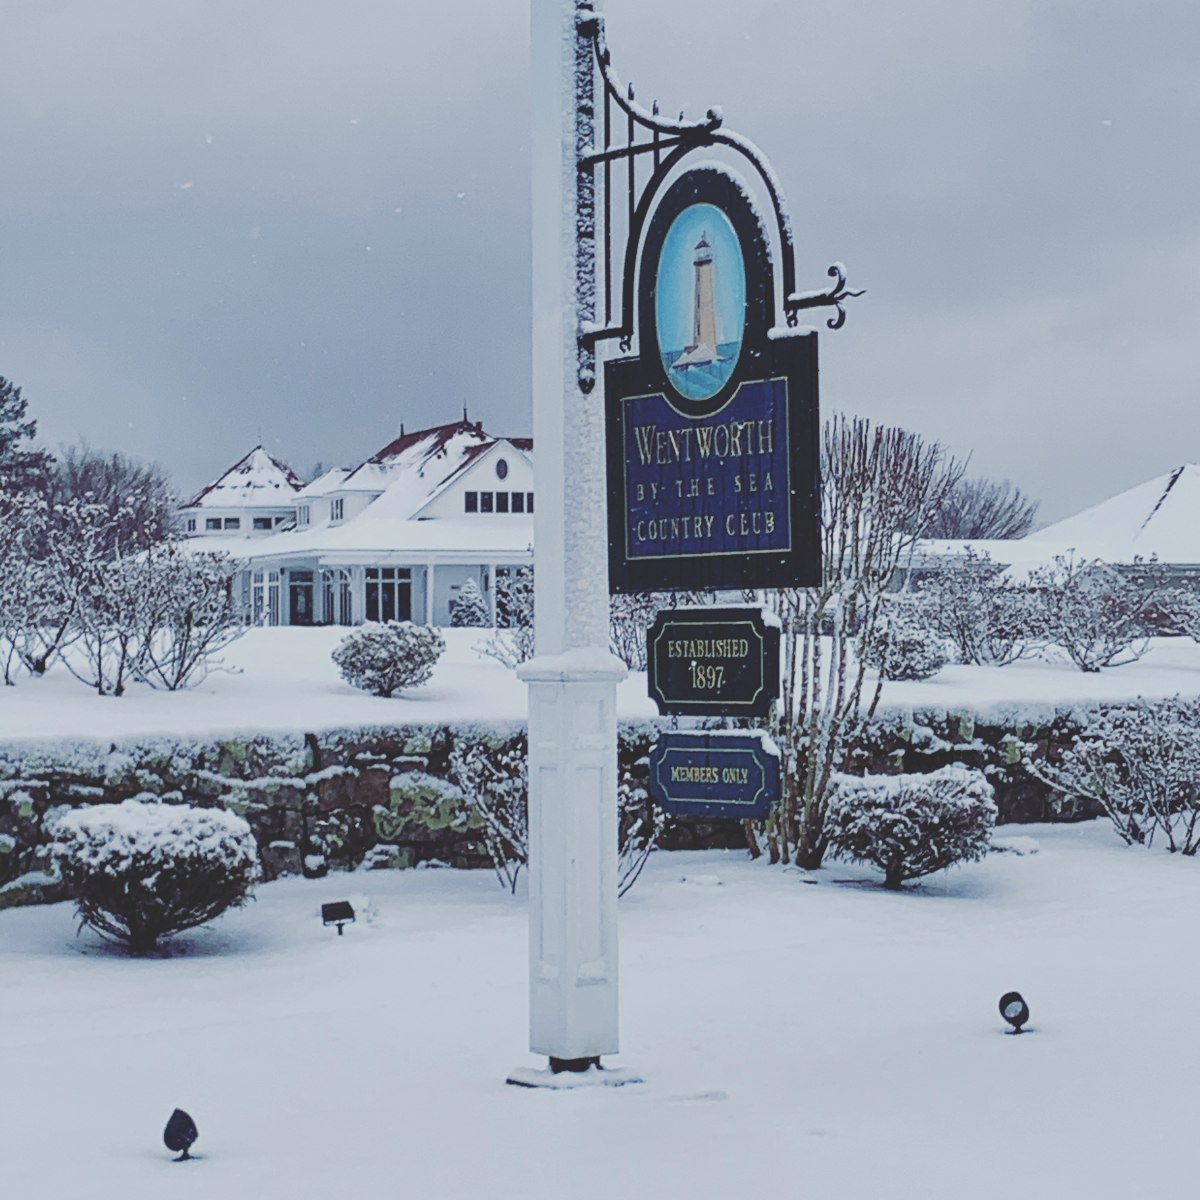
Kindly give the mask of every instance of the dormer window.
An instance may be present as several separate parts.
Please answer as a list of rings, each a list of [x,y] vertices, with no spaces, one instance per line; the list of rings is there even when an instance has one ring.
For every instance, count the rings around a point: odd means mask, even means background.
[[[330,519],[334,522],[341,522],[344,518],[344,498],[338,498],[331,501],[330,510]]]
[[[306,526],[310,524],[311,518],[311,511],[310,506],[306,505],[298,506],[297,513],[297,523],[302,526]]]
[[[225,530],[240,530],[241,523],[239,517],[228,517],[224,519],[223,526]]]

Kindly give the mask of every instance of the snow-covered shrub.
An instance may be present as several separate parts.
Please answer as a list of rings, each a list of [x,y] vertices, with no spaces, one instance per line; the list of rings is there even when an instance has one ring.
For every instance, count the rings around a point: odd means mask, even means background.
[[[477,581],[473,578],[468,578],[460,587],[458,596],[451,613],[451,627],[486,627],[492,624],[491,615]]]
[[[988,557],[969,548],[961,558],[945,564],[922,582],[917,594],[930,627],[953,643],[958,662],[1001,666],[1035,654],[1041,645],[1037,595],[1029,585],[1008,579],[1002,568]]]
[[[879,671],[883,678],[891,680],[924,680],[936,674],[947,662],[946,640],[931,627],[924,607],[909,598],[896,598],[887,602],[874,629],[864,642],[863,653],[867,665]]]
[[[1115,707],[1095,714],[1058,761],[1028,760],[1026,765],[1033,774],[1067,797],[1094,803],[1107,814],[1117,834],[1128,844],[1151,845],[1158,832],[1170,851],[1194,856],[1200,848],[1200,701],[1175,698],[1148,704]]]
[[[997,813],[990,784],[980,772],[960,766],[947,766],[931,773],[857,777],[839,776],[827,818],[830,851],[835,857],[875,865],[884,872],[884,887],[897,890],[905,880],[921,877],[959,863],[982,859],[987,853]]]
[[[332,657],[345,680],[352,685],[380,696],[390,697],[399,690],[420,685],[429,679],[438,660],[445,649],[445,640],[437,629],[408,622],[389,621],[385,623],[367,622],[346,636],[333,652]]]
[[[1038,597],[1041,626],[1047,641],[1060,647],[1081,671],[1096,672],[1104,667],[1125,665],[1142,657],[1149,647],[1149,618],[1162,591],[1161,573],[1146,569],[1124,571],[1098,560],[1077,560],[1072,556],[1057,556],[1052,564],[1030,573],[1030,582]]]
[[[495,585],[497,628],[490,636],[476,647],[478,653],[496,659],[507,667],[514,668],[531,659],[535,648],[534,625],[534,573],[531,567],[520,567],[513,573],[505,571],[497,573]]]
[[[96,931],[126,944],[133,953],[151,952],[161,938],[205,923],[245,901],[259,873],[257,847],[247,821],[225,810],[127,801],[78,809],[59,817],[52,827],[52,860],[76,901],[79,917]]]

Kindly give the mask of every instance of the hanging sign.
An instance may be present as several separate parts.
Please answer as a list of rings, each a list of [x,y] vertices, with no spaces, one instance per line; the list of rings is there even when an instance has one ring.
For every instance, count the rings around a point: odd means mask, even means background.
[[[649,754],[649,792],[669,814],[707,816],[717,818],[764,818],[780,796],[780,760],[778,748],[764,732],[680,732],[662,733]]]
[[[817,335],[774,329],[775,297],[770,254],[757,212],[737,179],[718,166],[705,166],[683,174],[666,192],[649,223],[640,260],[638,300],[639,356],[605,364],[609,505],[610,589],[615,592],[812,586],[819,583]]]
[[[656,702],[660,714],[766,717],[779,693],[780,657],[780,628],[766,623],[761,608],[705,607],[660,611],[647,634],[647,679],[650,698]]]

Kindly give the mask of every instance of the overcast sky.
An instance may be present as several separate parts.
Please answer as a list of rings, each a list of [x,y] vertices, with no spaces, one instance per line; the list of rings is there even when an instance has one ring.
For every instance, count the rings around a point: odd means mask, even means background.
[[[216,475],[260,439],[297,469],[362,459],[397,431],[470,413],[495,433],[529,433],[528,288],[528,11],[520,0],[202,0],[0,0],[0,205],[0,373],[21,385],[49,445],[81,440],[161,462],[186,492]],[[822,404],[907,426],[973,457],[978,472],[1010,478],[1057,518],[1200,454],[1200,6],[1193,1],[843,0],[608,0],[609,39],[617,71],[672,112],[722,105],[727,127],[753,138],[774,161],[795,221],[801,287],[822,286],[827,264],[844,259],[852,286],[867,288],[841,331],[822,336]]]

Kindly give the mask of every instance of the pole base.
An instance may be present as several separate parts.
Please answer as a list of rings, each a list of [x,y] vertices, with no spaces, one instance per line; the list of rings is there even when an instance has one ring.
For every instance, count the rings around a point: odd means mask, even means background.
[[[547,1069],[517,1068],[510,1073],[506,1080],[507,1084],[521,1087],[557,1090],[571,1090],[580,1088],[613,1087],[644,1083],[643,1078],[626,1068],[603,1068],[597,1058],[567,1060],[551,1058]]]

